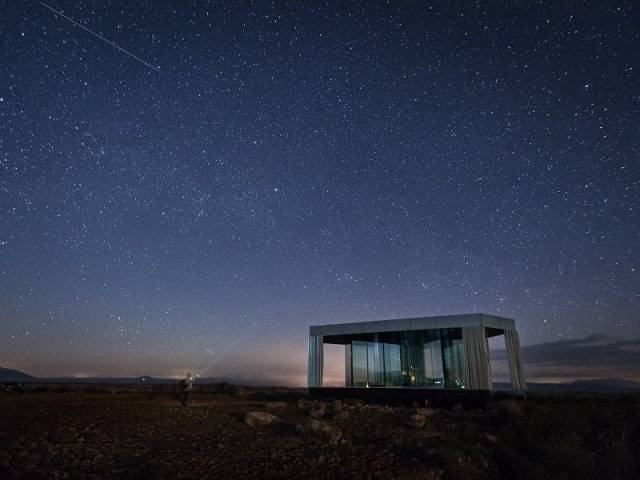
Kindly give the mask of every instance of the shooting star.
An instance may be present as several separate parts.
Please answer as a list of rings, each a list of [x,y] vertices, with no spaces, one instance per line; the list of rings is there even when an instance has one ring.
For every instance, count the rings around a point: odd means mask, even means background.
[[[102,40],[112,46],[124,53],[157,72],[161,73],[160,69],[152,65],[130,52],[110,41],[99,34],[95,32],[76,21],[42,2],[38,2],[43,6],[50,10],[56,14],[64,18]]]

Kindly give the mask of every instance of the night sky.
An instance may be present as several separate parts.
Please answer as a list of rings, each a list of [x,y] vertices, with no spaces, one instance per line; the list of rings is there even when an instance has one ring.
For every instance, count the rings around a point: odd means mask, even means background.
[[[271,379],[278,383],[304,384],[308,325],[481,311],[515,318],[523,344],[571,345],[587,336],[599,342],[640,338],[640,12],[637,2],[540,3],[498,8],[488,4],[430,6],[425,2],[157,2],[49,0],[45,3],[105,38],[106,42],[35,1],[5,2],[0,19],[0,365],[40,375],[178,376],[188,369],[205,375]],[[339,375],[339,355],[326,376]]]

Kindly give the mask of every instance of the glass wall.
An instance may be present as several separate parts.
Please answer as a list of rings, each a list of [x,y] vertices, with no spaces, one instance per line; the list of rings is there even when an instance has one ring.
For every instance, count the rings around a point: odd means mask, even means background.
[[[405,387],[428,388],[464,388],[463,379],[463,357],[461,329],[443,329],[441,330],[411,331],[365,335],[361,339],[352,341],[352,387]]]
[[[383,345],[384,353],[385,381],[385,386],[390,387],[390,386],[397,387],[401,386],[401,364],[400,345],[398,344],[385,342]]]
[[[368,387],[368,365],[367,350],[368,342],[364,341],[352,341],[352,381],[354,387]]]
[[[370,387],[385,386],[385,376],[384,355],[383,350],[385,345],[379,341],[378,335],[374,335],[374,342],[367,342],[368,362],[368,382]]]
[[[447,329],[442,331],[442,355],[444,366],[444,378],[445,388],[464,388],[463,353],[463,349],[461,329]]]
[[[424,377],[423,386],[427,387],[440,388],[444,387],[443,359],[442,352],[440,331],[437,330],[432,332],[427,332],[423,343],[424,369]]]

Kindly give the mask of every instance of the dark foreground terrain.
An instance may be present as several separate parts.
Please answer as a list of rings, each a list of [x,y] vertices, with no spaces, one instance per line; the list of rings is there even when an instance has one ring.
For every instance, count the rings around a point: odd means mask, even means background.
[[[240,390],[224,386],[221,393],[196,392],[187,408],[180,407],[169,392],[100,388],[42,388],[28,392],[0,392],[0,478],[90,478],[143,479],[217,478],[285,479],[308,478],[479,479],[483,478],[586,479],[640,478],[640,396],[537,395],[525,401],[495,402],[484,411],[423,409],[368,405],[358,401],[311,402],[299,391],[264,389]]]

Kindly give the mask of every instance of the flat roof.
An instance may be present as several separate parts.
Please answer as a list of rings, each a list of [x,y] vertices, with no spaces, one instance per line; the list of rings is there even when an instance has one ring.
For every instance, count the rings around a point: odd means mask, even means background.
[[[479,326],[502,330],[515,330],[515,321],[509,318],[481,313],[422,317],[360,322],[310,326],[310,336],[356,335],[360,334],[435,329],[469,327],[475,327]]]

